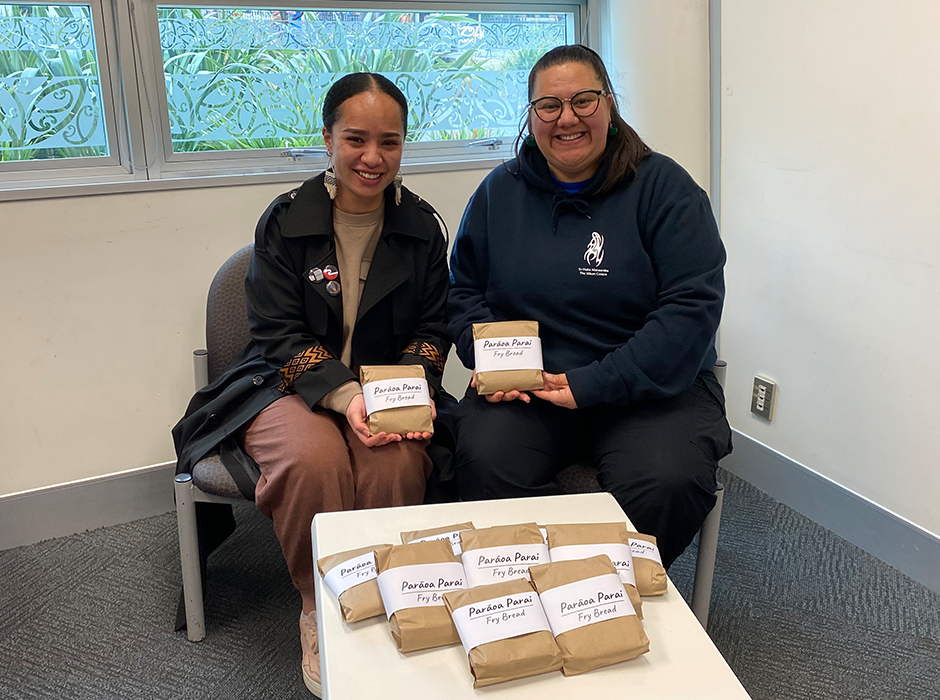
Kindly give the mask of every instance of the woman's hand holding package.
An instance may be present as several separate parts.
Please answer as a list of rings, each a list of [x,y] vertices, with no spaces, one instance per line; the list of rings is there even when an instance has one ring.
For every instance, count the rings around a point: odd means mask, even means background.
[[[360,392],[350,402],[346,410],[346,417],[349,424],[364,445],[368,447],[375,447],[402,440],[402,435],[379,433],[374,436],[370,436],[364,399]]]
[[[361,393],[353,398],[346,410],[346,418],[352,428],[363,444],[369,447],[375,447],[407,439],[421,440],[422,439],[431,439],[432,433],[428,432],[410,432],[404,435],[383,433],[370,436],[364,399]],[[437,416],[436,408],[432,398],[431,403],[431,416],[433,421]]]
[[[548,401],[558,406],[571,409],[578,408],[576,401],[571,391],[565,374],[551,374],[543,371],[544,387],[542,390],[533,390],[533,394],[538,398]]]
[[[526,403],[530,403],[531,397],[527,393],[515,390],[507,392],[498,391],[492,394],[485,395],[486,400],[491,403],[497,403],[505,401],[520,400]],[[471,387],[476,388],[476,372],[474,369],[471,381]]]
[[[402,437],[409,439],[419,440],[423,439],[428,440],[434,435],[430,432],[409,432]],[[437,419],[437,413],[434,400],[430,398],[431,417],[432,421]]]

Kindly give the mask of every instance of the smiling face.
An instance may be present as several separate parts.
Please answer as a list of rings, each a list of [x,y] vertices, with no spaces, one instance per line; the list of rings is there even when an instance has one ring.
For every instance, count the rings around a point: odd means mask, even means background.
[[[607,132],[611,118],[611,97],[601,96],[597,110],[592,116],[578,117],[573,111],[569,102],[564,102],[561,114],[556,122],[547,123],[538,118],[532,109],[529,110],[529,128],[555,177],[562,182],[580,182],[593,176],[597,170],[607,144]],[[554,96],[566,100],[582,90],[604,90],[605,86],[589,64],[571,62],[550,67],[538,73],[533,84],[532,101],[547,96]]]
[[[337,196],[333,204],[342,211],[355,214],[373,211],[381,205],[384,190],[393,180],[400,169],[404,137],[401,108],[394,99],[382,92],[370,91],[357,94],[344,101],[339,108],[338,117],[330,130],[323,129],[325,144],[333,159],[333,167],[337,182]]]

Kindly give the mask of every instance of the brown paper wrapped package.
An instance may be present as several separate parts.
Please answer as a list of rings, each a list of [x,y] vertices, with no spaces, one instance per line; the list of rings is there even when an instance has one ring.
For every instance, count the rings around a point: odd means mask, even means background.
[[[434,432],[430,406],[420,406],[404,406],[376,411],[368,416],[369,435],[375,435],[382,432],[390,434],[406,434],[410,432]],[[386,366],[360,366],[360,384],[382,380],[415,378],[426,379],[425,369],[420,365],[390,365]]]
[[[345,590],[338,598],[344,622],[349,623],[384,614],[385,610],[375,578]],[[321,577],[334,568],[342,563],[371,551],[376,551],[393,546],[389,544],[383,544],[372,546],[364,547],[324,557],[318,559],[317,564]]]
[[[468,522],[416,531],[409,531],[401,532],[400,535],[403,543],[407,544],[416,540],[436,535],[443,534],[465,530],[474,529],[473,522]]]
[[[662,595],[667,592],[667,575],[663,566],[656,561],[640,557],[634,557],[635,576],[637,581],[637,587],[641,596],[653,596]],[[657,540],[655,536],[642,534],[629,531],[628,536],[632,539],[641,539],[656,544]]]
[[[506,545],[521,544],[543,544],[544,540],[536,523],[520,523],[520,524],[497,526],[487,528],[468,530],[461,533],[461,544],[463,551]]]
[[[513,390],[524,391],[542,389],[544,384],[541,370],[532,369],[528,370],[504,370],[476,372],[476,386],[478,395],[486,395],[501,391],[505,392]],[[528,336],[539,337],[538,321],[506,321],[502,322],[478,323],[472,325],[473,339],[478,340],[505,337],[523,337]]]
[[[547,673],[562,669],[562,656],[551,632],[546,630],[482,644],[471,649],[468,655],[471,673],[474,678],[473,688],[478,688],[506,681]],[[514,580],[445,593],[444,598],[448,612],[452,614],[455,609],[494,598],[534,591],[531,583],[522,578]]]
[[[555,638],[561,651],[564,663],[563,672],[565,676],[578,674],[637,657],[649,651],[649,640],[639,620],[634,614],[591,624],[562,633]],[[617,571],[608,557],[603,555],[582,560],[571,560],[530,567],[533,583],[540,594],[553,588]]]
[[[521,524],[500,526],[464,531],[460,533],[462,551],[466,553],[473,550],[508,545],[537,544],[544,544],[544,540],[536,523],[525,523]]]
[[[581,545],[614,543],[629,546],[626,523],[621,522],[610,523],[590,523],[546,526],[549,548],[574,545]],[[628,583],[624,583],[624,587],[629,599],[635,610],[639,619],[643,619],[641,598],[638,589]]]
[[[391,633],[399,650],[405,652],[459,643],[459,637],[446,607],[442,604],[425,607],[407,608],[395,612],[389,620]],[[376,552],[377,574],[395,567],[420,564],[459,562],[459,558],[454,554],[450,543],[442,539],[424,542],[398,545]]]

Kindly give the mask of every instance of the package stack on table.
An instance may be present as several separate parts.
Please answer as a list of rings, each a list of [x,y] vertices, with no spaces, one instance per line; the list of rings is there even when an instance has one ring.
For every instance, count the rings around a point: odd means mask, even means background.
[[[398,697],[475,697],[480,691],[522,697],[561,692],[580,698],[592,693],[631,690],[654,693],[656,698],[744,698],[748,696],[661,568],[654,539],[636,534],[612,495],[594,494],[447,504],[318,514],[312,525],[314,556],[321,572],[316,581],[323,698]]]

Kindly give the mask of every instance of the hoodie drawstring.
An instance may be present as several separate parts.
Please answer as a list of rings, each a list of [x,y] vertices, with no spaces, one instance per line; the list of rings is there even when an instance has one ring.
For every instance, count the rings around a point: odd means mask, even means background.
[[[565,194],[555,194],[553,198],[552,223],[552,230],[553,236],[557,235],[557,229],[559,214],[560,216],[559,208],[565,205],[569,206],[573,209],[582,214],[588,219],[591,220],[588,203],[582,198]]]

